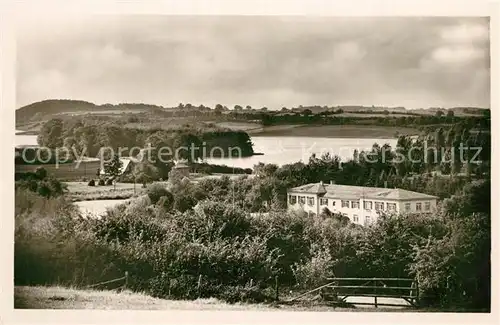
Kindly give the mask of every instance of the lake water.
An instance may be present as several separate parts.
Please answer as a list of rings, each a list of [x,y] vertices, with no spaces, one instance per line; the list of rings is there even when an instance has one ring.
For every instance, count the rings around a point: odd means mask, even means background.
[[[251,137],[254,144],[254,152],[262,153],[265,155],[257,155],[249,157],[239,158],[217,158],[207,159],[208,163],[244,168],[251,168],[260,162],[267,163],[273,163],[278,165],[282,165],[301,161],[305,163],[308,162],[310,156],[314,153],[319,156],[323,153],[329,152],[333,155],[337,155],[343,160],[352,158],[355,148],[359,151],[371,149],[374,143],[378,143],[381,146],[387,143],[393,147],[397,145],[397,139],[348,138],[292,137]]]
[[[99,200],[83,201],[73,202],[77,206],[84,216],[100,217],[106,212],[108,208],[111,208],[117,205],[125,202],[130,199],[117,199],[115,200]]]
[[[15,137],[15,146],[26,145],[38,145],[37,140],[37,135],[30,135],[16,134]],[[23,132],[24,131],[16,130],[16,133],[21,132]]]
[[[325,152],[329,152],[333,155],[338,155],[341,159],[345,160],[352,157],[355,149],[359,151],[366,150],[370,150],[373,144],[377,143],[382,146],[387,143],[394,147],[397,143],[397,139],[363,138],[332,138],[310,137],[287,137],[273,136],[267,137],[251,137],[254,144],[254,151],[264,155],[258,155],[242,158],[212,158],[205,161],[209,163],[244,168],[251,168],[260,162],[281,165],[298,162],[299,161],[307,162],[313,153],[320,155]],[[35,135],[16,135],[16,145],[36,145],[37,143]]]

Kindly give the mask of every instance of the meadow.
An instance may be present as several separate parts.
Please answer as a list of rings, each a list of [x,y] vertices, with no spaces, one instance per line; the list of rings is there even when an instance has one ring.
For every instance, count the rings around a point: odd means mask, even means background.
[[[15,164],[15,172],[18,173],[34,172],[38,167],[43,167],[47,172],[60,180],[67,181],[78,181],[84,179],[89,179],[96,178],[97,171],[101,166],[100,161],[82,161],[79,166],[76,161],[72,163],[50,164],[37,165],[33,164]]]
[[[328,304],[319,302],[309,303],[299,302],[294,304],[266,303],[235,303],[231,304],[215,298],[201,298],[193,300],[177,300],[156,298],[144,293],[126,290],[122,291],[69,288],[54,286],[35,286],[31,287],[19,286],[14,289],[14,308],[19,309],[95,309],[118,310],[185,310],[196,311],[200,310],[235,311],[313,311],[321,312],[331,310],[346,312],[353,311],[376,312],[390,311],[395,312],[408,310],[403,308],[385,307],[380,308],[366,307],[349,308],[332,306]],[[427,309],[412,309],[412,311],[430,311]]]
[[[336,138],[397,138],[398,136],[409,135],[415,135],[420,133],[419,129],[408,127],[398,127],[370,125],[320,125],[316,126],[306,125],[278,125],[274,126],[265,127],[258,131],[252,132],[252,136],[277,136],[315,137]]]

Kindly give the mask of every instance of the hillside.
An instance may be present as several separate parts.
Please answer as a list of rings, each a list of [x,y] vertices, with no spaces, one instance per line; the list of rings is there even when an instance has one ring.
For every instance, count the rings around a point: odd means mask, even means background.
[[[41,120],[45,120],[53,116],[69,114],[70,115],[81,115],[89,113],[101,114],[114,113],[141,112],[157,109],[162,109],[161,106],[141,104],[126,103],[115,105],[111,104],[97,105],[90,102],[78,100],[55,99],[51,99],[33,103],[16,110],[16,124],[22,124],[30,122],[36,122]]]
[[[43,100],[45,101],[36,102],[26,106],[20,108],[16,110],[16,123],[40,120],[44,115],[55,115],[64,112],[89,111],[93,111],[99,107],[92,103],[84,101],[76,100]]]
[[[50,99],[30,104],[16,110],[16,125],[19,126],[47,120],[54,117],[73,116],[92,114],[114,116],[118,114],[141,114],[150,113],[158,117],[180,119],[193,116],[200,117],[205,113],[210,112],[220,117],[231,112],[235,112],[255,114],[260,114],[265,111],[276,114],[279,110],[256,109],[236,110],[230,110],[226,107],[217,107],[213,110],[203,105],[196,106],[189,104],[180,104],[176,107],[165,107],[157,105],[138,103],[131,103],[109,104],[97,105],[88,101],[60,99]],[[301,106],[288,109],[284,107],[279,112],[283,113],[292,112],[302,112],[309,110],[314,114],[323,112],[342,111],[338,116],[354,116],[366,117],[370,115],[377,116],[391,114],[395,114],[402,116],[434,115],[439,110],[445,112],[446,110],[442,108],[416,109],[407,109],[403,107],[363,106]],[[471,107],[454,107],[448,109],[453,111],[458,116],[464,116],[483,115],[490,111],[487,109]],[[219,114],[215,114],[217,110]]]

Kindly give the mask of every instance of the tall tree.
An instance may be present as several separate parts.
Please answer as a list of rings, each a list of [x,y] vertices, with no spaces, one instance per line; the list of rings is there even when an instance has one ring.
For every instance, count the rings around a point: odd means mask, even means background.
[[[60,119],[51,119],[43,125],[38,136],[37,141],[39,145],[47,147],[53,149],[59,148],[63,146],[63,121]]]
[[[121,173],[121,169],[123,165],[123,163],[120,159],[119,155],[115,154],[114,154],[111,161],[104,164],[104,173],[114,178],[114,189],[116,189],[116,179]]]

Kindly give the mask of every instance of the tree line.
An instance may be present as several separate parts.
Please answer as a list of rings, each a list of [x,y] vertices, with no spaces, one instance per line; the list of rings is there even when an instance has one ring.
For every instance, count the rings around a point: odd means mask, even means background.
[[[38,145],[54,149],[63,147],[75,149],[79,153],[86,151],[86,157],[96,157],[102,147],[107,147],[115,149],[122,148],[146,148],[150,146],[154,148],[168,147],[173,152],[182,147],[198,147],[193,156],[189,150],[179,150],[180,158],[194,161],[206,158],[210,154],[214,157],[235,155],[240,154],[244,157],[253,155],[253,145],[248,134],[243,131],[234,131],[229,129],[217,128],[213,126],[176,126],[165,129],[151,129],[129,128],[110,121],[99,122],[73,118],[71,119],[51,119],[43,125],[38,136]],[[126,149],[123,154],[128,156],[129,152]]]

